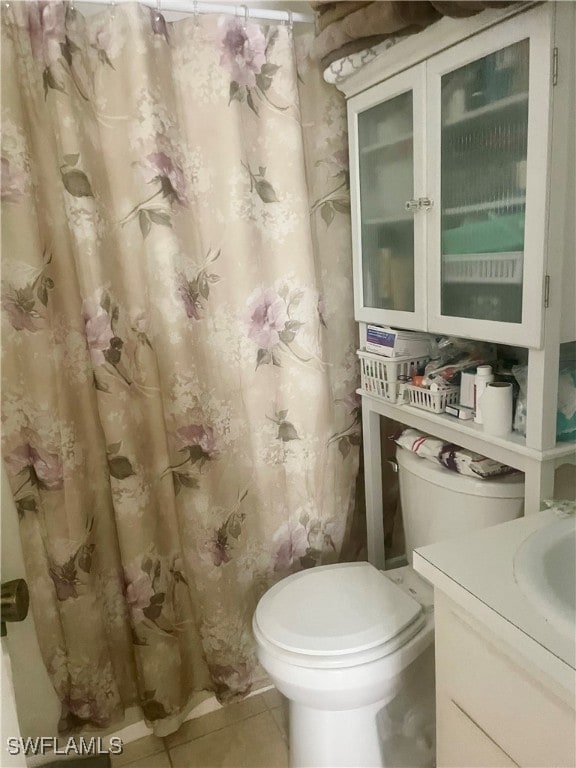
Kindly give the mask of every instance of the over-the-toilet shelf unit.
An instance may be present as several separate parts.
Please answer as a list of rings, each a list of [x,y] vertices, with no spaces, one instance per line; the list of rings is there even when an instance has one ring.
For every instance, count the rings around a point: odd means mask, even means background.
[[[548,2],[486,11],[467,19],[445,19],[395,45],[337,84],[348,100],[355,309],[363,348],[367,322],[526,348],[528,359],[527,432],[503,438],[486,435],[478,424],[393,403],[362,390],[369,561],[384,568],[380,419],[381,415],[500,460],[526,473],[525,513],[540,510],[541,500],[553,494],[554,470],[564,462],[576,463],[575,444],[556,444],[556,414],[560,344],[576,340],[575,293],[575,31],[576,4]]]

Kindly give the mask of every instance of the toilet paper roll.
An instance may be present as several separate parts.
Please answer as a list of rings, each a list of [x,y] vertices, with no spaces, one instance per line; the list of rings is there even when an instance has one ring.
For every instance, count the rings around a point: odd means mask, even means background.
[[[511,383],[507,382],[491,382],[486,385],[485,389],[480,398],[483,424],[483,431],[489,434],[497,436],[507,436],[512,430],[512,420],[513,388]]]

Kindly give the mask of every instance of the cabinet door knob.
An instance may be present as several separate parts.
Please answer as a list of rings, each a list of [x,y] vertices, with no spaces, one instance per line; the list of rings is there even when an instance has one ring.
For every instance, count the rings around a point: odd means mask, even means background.
[[[427,197],[422,197],[418,199],[418,206],[420,209],[424,209],[426,210],[430,209],[433,205],[433,201],[431,200]]]
[[[417,211],[419,208],[419,201],[415,199],[411,199],[405,202],[405,209],[408,211]]]

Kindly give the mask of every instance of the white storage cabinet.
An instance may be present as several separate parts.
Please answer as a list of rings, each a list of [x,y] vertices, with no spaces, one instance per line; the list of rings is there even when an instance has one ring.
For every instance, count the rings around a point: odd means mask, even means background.
[[[575,3],[550,3],[487,11],[465,20],[446,19],[400,42],[337,85],[348,98],[355,311],[363,347],[367,322],[528,348],[527,438],[515,433],[504,439],[485,435],[479,425],[393,403],[362,391],[370,561],[384,566],[379,418],[385,416],[498,459],[526,472],[526,513],[540,509],[540,500],[552,494],[555,467],[576,458],[573,444],[556,444],[555,431],[560,343],[576,339],[574,246],[575,192]]]

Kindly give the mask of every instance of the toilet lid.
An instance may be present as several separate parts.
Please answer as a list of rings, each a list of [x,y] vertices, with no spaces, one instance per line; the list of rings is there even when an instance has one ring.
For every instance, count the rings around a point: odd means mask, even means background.
[[[391,640],[420,616],[423,610],[421,605],[403,591],[369,563],[347,563],[320,567],[295,574],[279,582],[262,597],[256,610],[255,618],[259,628],[269,641],[286,650],[311,655],[348,654],[372,648]]]

